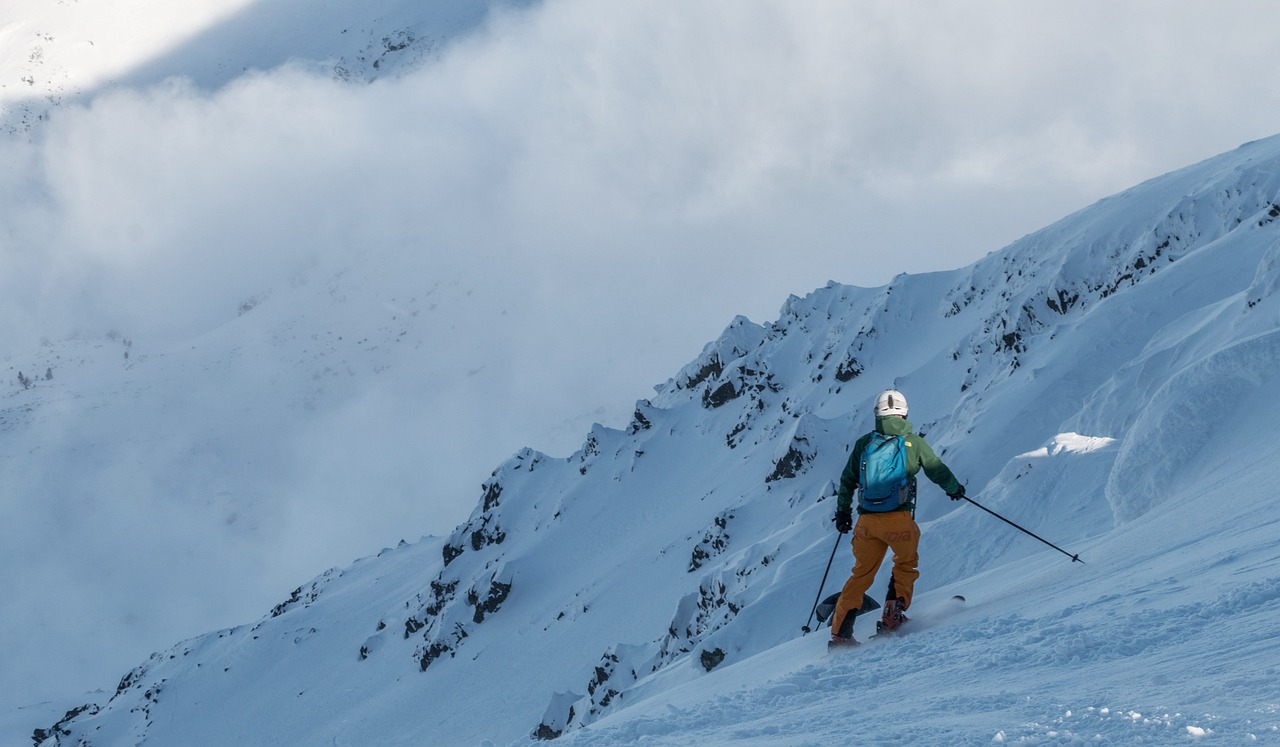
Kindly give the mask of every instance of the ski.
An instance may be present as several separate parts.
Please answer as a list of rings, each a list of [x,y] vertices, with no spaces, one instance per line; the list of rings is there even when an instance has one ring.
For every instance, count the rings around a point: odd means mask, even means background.
[[[833,613],[841,593],[838,592],[829,596],[820,603],[815,609],[815,613],[820,625],[828,620]],[[868,595],[864,594],[862,606],[857,610],[855,614],[860,615],[880,608],[880,604]]]

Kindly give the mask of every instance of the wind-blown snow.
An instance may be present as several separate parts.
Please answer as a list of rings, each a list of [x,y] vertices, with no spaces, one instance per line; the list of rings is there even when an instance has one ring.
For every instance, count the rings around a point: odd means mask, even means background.
[[[202,636],[156,654],[125,676],[117,690],[42,735],[46,744],[201,741],[212,744],[522,743],[537,735],[571,744],[869,744],[1280,743],[1280,549],[1274,424],[1280,416],[1276,299],[1268,293],[1280,232],[1280,136],[1247,146],[1111,197],[959,271],[898,278],[882,289],[830,285],[786,302],[777,321],[762,326],[740,318],[637,409],[628,429],[594,428],[568,459],[522,450],[493,472],[470,519],[449,536],[400,546],[308,582],[258,622]],[[836,561],[826,590],[838,588],[851,558],[831,527],[834,484],[853,440],[870,426],[873,395],[888,385],[906,392],[914,421],[979,502],[1064,548],[1056,551],[967,504],[953,504],[927,483],[921,490],[922,576],[906,633],[834,655],[825,652],[825,631],[800,635],[835,541]],[[873,622],[860,620],[856,635],[867,640]]]
[[[1073,433],[1064,433],[1054,437],[1050,443],[1038,449],[1019,455],[1019,458],[1039,458],[1056,457],[1063,454],[1086,454],[1105,449],[1115,443],[1115,439],[1103,437],[1091,437]]]

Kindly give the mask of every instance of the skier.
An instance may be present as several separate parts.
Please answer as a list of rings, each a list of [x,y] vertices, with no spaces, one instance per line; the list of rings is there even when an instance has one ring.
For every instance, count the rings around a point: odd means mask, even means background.
[[[964,488],[924,439],[913,433],[913,426],[907,419],[907,401],[900,391],[886,390],[878,396],[875,406],[875,430],[862,436],[856,443],[841,476],[834,522],[839,533],[853,531],[852,546],[855,564],[832,615],[831,648],[856,645],[853,635],[853,623],[865,592],[869,589],[888,549],[894,550],[894,564],[878,632],[891,632],[907,619],[904,614],[910,605],[917,571],[920,530],[914,519],[917,473],[922,467],[927,477],[942,488],[953,501],[965,498]],[[857,526],[852,519],[853,495],[856,488],[859,494]]]

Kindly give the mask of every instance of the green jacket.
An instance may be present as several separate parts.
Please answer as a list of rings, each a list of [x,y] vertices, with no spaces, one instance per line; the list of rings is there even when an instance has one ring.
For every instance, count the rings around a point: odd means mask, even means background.
[[[886,435],[900,435],[904,437],[908,475],[908,489],[911,501],[903,505],[900,510],[913,510],[915,506],[914,499],[916,492],[916,474],[923,468],[927,477],[950,495],[962,487],[951,471],[940,459],[922,437],[914,434],[912,425],[907,419],[891,416],[876,418],[875,430]],[[858,489],[860,482],[860,464],[863,452],[871,437],[869,433],[861,437],[856,443],[841,476],[837,496],[837,511],[852,509],[854,492]]]

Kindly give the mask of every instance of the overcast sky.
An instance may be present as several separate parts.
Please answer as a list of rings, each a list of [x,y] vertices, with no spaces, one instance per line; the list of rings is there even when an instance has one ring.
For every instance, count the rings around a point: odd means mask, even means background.
[[[1280,102],[1271,85],[1280,4],[1115,2],[608,2],[555,0],[501,16],[481,32],[446,48],[441,59],[410,75],[369,85],[339,84],[310,64],[251,75],[214,92],[179,82],[105,94],[85,105],[64,105],[33,141],[0,143],[0,312],[0,343],[6,356],[22,356],[46,339],[119,330],[155,351],[182,344],[226,324],[246,298],[283,293],[304,271],[358,262],[395,294],[433,286],[458,310],[429,331],[441,361],[429,388],[404,371],[392,391],[355,393],[329,428],[350,431],[354,403],[370,402],[380,417],[359,433],[364,455],[380,453],[377,433],[421,440],[420,462],[375,466],[396,481],[344,511],[341,495],[320,497],[331,518],[323,529],[303,521],[290,532],[285,508],[263,509],[277,521],[273,590],[407,536],[447,532],[470,511],[488,471],[522,445],[565,457],[580,444],[592,419],[623,428],[634,404],[695,356],[736,314],[771,322],[788,294],[804,294],[830,280],[876,287],[895,275],[958,268],[1104,196],[1280,130]],[[9,527],[30,526],[61,503],[8,495]],[[291,446],[334,465],[351,449],[322,430]],[[208,565],[245,549],[216,535],[209,540]],[[329,473],[319,468],[284,494],[319,490]],[[179,541],[197,548],[199,531],[187,517]],[[40,578],[77,578],[69,564]]]

